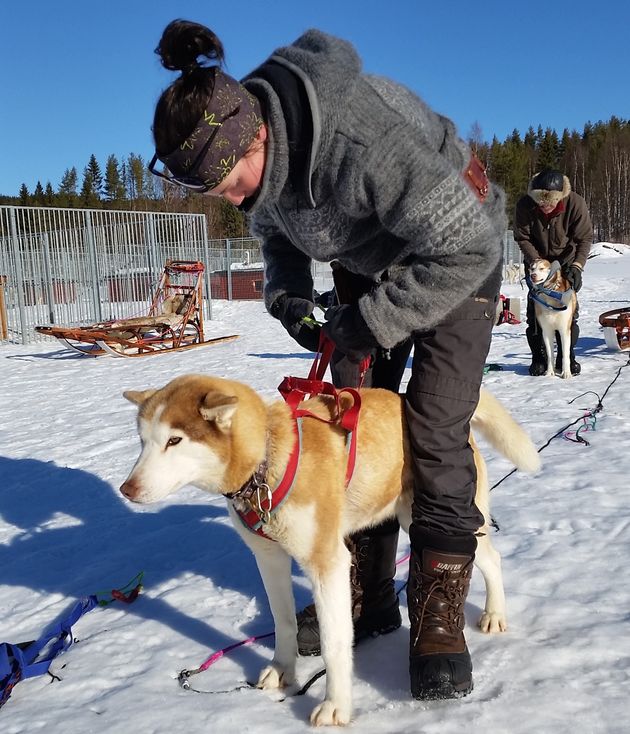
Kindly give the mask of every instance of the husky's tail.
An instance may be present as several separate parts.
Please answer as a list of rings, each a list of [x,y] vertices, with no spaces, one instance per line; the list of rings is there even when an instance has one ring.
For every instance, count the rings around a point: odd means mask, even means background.
[[[482,388],[479,402],[471,421],[471,427],[476,430],[501,454],[513,463],[518,469],[532,474],[541,468],[540,456],[528,434],[524,430],[514,419],[504,406],[490,393]]]

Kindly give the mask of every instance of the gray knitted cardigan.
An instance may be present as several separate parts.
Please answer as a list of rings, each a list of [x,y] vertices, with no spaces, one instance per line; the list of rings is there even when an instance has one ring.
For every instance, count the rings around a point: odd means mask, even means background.
[[[278,96],[270,84],[254,74],[244,80],[245,86],[263,101],[269,134],[266,165],[260,193],[250,209],[252,231],[262,239],[265,268],[265,301],[268,309],[283,292],[312,298],[311,259],[322,261],[338,260],[350,271],[374,278],[380,284],[359,300],[360,311],[381,346],[391,348],[415,331],[429,329],[472,294],[497,270],[506,223],[503,192],[493,185],[483,205],[462,176],[471,156],[467,145],[457,137],[453,122],[431,111],[424,102],[406,88],[387,79],[363,74],[359,58],[350,43],[311,29],[290,46],[277,50],[270,58],[295,72],[306,87],[313,127],[309,165],[310,185],[306,192],[296,190],[289,180],[289,155],[286,125]]]

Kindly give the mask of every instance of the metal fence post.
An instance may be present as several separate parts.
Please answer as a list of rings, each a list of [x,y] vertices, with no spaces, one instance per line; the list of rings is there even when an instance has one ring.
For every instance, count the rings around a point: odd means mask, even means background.
[[[204,276],[206,284],[206,288],[208,304],[208,318],[212,320],[212,295],[210,265],[209,243],[208,238],[206,215],[203,215],[202,234],[202,238],[204,257],[204,266],[205,264]]]
[[[8,317],[6,309],[5,292],[5,287],[7,280],[7,276],[4,275],[0,275],[0,341],[8,340]]]
[[[163,264],[163,259],[159,257],[158,246],[155,223],[155,218],[153,213],[149,213],[145,225],[145,233],[148,243],[147,253],[149,276],[151,282],[155,281],[162,270]]]
[[[228,301],[232,301],[233,296],[232,291],[232,281],[231,242],[228,237],[226,240],[226,265],[227,287],[227,295]]]
[[[91,218],[91,212],[84,209],[86,233],[86,241],[88,249],[88,259],[92,284],[92,301],[94,309],[94,319],[99,322],[103,320],[101,306],[99,288],[98,267],[97,256]]]
[[[24,286],[22,260],[19,245],[19,237],[18,237],[16,216],[14,207],[10,207],[9,210],[11,236],[12,240],[15,266],[16,280],[16,288],[18,303],[18,310],[22,343],[26,344],[30,342],[27,334],[27,323],[25,309]]]
[[[52,278],[52,272],[50,256],[49,241],[48,234],[44,233],[42,236],[41,245],[42,243],[42,252],[44,268],[45,284],[46,295],[49,313],[49,320],[51,324],[55,324],[54,296]]]

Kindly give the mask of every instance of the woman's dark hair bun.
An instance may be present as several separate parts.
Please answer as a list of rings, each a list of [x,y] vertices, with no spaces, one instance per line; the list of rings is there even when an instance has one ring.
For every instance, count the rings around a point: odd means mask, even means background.
[[[208,28],[200,24],[179,19],[171,22],[166,26],[155,52],[159,55],[163,66],[170,70],[187,72],[197,66],[197,58],[201,56],[217,61],[220,65],[224,58],[223,45],[216,35]]]

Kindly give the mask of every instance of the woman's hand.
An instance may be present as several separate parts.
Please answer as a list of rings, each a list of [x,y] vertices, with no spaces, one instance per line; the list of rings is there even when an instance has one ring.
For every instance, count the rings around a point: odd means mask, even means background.
[[[371,353],[378,347],[378,343],[362,316],[358,306],[345,304],[329,308],[324,315],[327,322],[323,327],[325,335],[332,340],[337,349],[344,354],[352,361],[359,362]]]
[[[318,351],[321,327],[310,318],[307,324],[302,321],[313,313],[314,303],[301,297],[283,293],[273,304],[270,310],[271,315],[279,320],[293,339],[305,349],[314,352]]]

